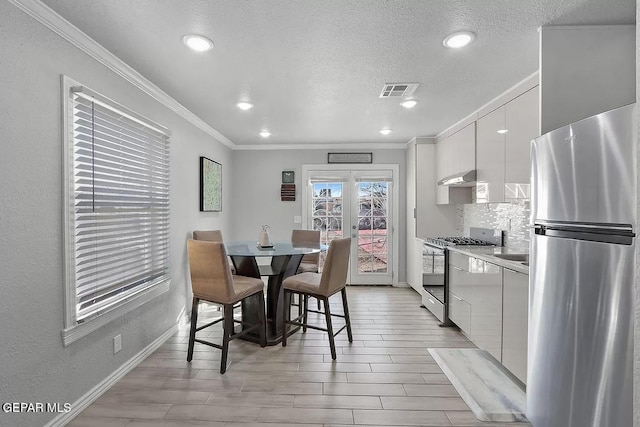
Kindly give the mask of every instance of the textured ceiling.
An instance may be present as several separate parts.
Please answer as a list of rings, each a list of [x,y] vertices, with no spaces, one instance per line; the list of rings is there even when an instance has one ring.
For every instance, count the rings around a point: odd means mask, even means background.
[[[605,24],[635,24],[635,0],[234,0],[42,0],[48,5],[236,144],[284,144],[406,142],[415,136],[435,135],[537,70],[538,64],[538,26],[546,25]],[[377,98],[385,82],[420,82],[414,97],[420,102],[412,111],[399,107],[399,100]],[[216,47],[203,55],[191,52],[181,43],[183,34],[201,33],[213,39]],[[474,43],[458,51],[443,48],[442,39],[451,32],[464,29],[478,34]],[[245,113],[234,106],[240,100],[249,100],[256,106]],[[262,129],[269,129],[273,134],[267,141],[256,134]],[[386,137],[377,132],[387,126],[394,131]]]

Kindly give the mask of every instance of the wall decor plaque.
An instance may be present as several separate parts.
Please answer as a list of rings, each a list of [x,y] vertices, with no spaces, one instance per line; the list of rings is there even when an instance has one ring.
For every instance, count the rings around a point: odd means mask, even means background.
[[[372,163],[372,153],[328,153],[328,164],[335,163]]]

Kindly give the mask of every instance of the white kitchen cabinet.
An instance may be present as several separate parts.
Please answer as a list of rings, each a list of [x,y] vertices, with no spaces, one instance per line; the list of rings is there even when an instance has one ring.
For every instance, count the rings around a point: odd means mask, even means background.
[[[530,177],[530,142],[539,135],[539,87],[536,86],[481,118],[477,122],[476,160],[477,170],[477,181],[476,202],[480,203],[514,201],[524,199],[529,199]]]
[[[530,198],[530,152],[531,140],[539,136],[539,87],[536,86],[513,100],[506,104],[506,126],[507,131],[505,142],[505,201],[512,201]]]
[[[506,107],[502,106],[481,118],[477,121],[476,161],[477,169],[477,178],[476,203],[504,202],[505,164],[505,143],[506,133],[499,133],[497,132],[506,129]]]
[[[436,145],[431,138],[418,138],[408,145],[405,153],[406,167],[406,267],[406,280],[408,284],[422,295],[422,241],[418,238],[439,235],[454,235],[456,231],[456,217],[455,206],[436,206]]]
[[[437,175],[438,180],[457,174],[475,169],[476,157],[475,159],[476,130],[475,121],[450,136],[438,142],[436,149]],[[437,189],[437,204],[456,204],[471,203],[471,188],[465,188],[451,187],[439,185]]]
[[[476,123],[473,122],[462,129],[452,136],[456,136],[453,148],[455,159],[453,165],[454,169],[453,173],[460,173],[470,171],[476,169]]]
[[[449,317],[465,334],[478,347],[487,351],[499,361],[501,360],[502,344],[502,268],[498,266],[479,259],[455,252],[450,252],[449,263]]]
[[[487,351],[501,362],[502,337],[502,267],[477,259],[473,259],[476,263],[472,272],[473,282],[471,301],[472,310],[471,315],[471,339],[478,347]]]
[[[505,268],[503,271],[503,324],[502,347],[502,364],[519,379],[526,384],[527,364],[528,320],[528,306],[529,276],[525,274],[516,272]]]

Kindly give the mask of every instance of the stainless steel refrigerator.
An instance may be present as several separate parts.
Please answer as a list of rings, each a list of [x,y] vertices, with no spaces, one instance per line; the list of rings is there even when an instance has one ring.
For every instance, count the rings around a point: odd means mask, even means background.
[[[532,166],[531,235],[527,393],[527,415],[534,427],[619,427],[632,426],[633,386],[633,322],[634,248],[637,205],[636,200],[636,144],[635,103],[594,116],[553,131],[534,140],[531,147]]]

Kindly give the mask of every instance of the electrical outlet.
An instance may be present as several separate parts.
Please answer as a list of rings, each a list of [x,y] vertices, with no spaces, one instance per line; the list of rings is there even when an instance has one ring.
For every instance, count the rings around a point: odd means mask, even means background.
[[[119,334],[113,338],[113,348],[114,354],[115,354],[122,350],[121,334]]]
[[[297,224],[301,224],[302,222],[302,217],[300,216],[294,216],[294,223]]]

